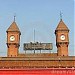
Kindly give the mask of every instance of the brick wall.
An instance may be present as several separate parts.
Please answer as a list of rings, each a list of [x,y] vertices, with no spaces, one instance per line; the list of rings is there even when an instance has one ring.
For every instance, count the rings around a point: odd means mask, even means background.
[[[15,60],[17,61],[13,60],[4,60],[6,61],[2,60],[4,61],[0,61],[0,68],[24,68],[28,67],[29,69],[29,67],[33,68],[37,67],[35,68],[46,68],[57,67],[55,68],[60,67],[64,67],[62,68],[67,67],[71,68],[69,67],[75,67],[75,61],[66,61],[65,59],[65,61],[51,60],[46,60],[48,61],[44,60],[45,61],[41,60]]]

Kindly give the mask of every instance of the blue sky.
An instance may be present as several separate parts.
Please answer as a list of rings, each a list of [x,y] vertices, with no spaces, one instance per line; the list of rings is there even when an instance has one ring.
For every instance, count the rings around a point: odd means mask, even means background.
[[[74,41],[75,43],[74,36],[74,0],[0,0],[0,56],[6,56],[7,49],[6,42],[7,38],[6,40],[6,31],[9,26],[10,26],[13,21],[13,17],[16,12],[16,22],[18,26],[20,29],[22,35],[21,36],[21,41],[20,52],[24,53],[23,48],[23,43],[33,41],[33,32],[35,28],[36,37],[35,40],[41,42],[48,42],[53,43],[53,48],[52,52],[56,52],[57,49],[56,48],[55,36],[54,32],[60,20],[60,11],[62,11],[63,15],[62,13],[62,18],[63,20],[70,30],[69,36],[70,36],[69,53],[69,55],[75,55],[74,48]]]

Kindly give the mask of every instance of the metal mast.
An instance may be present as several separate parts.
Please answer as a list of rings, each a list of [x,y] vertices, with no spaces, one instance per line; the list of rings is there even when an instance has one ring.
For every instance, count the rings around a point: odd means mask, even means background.
[[[34,54],[35,52],[35,28],[34,30]]]

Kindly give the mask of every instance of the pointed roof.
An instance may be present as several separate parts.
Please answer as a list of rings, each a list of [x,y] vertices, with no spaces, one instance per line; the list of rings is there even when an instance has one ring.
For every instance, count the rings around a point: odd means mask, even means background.
[[[20,32],[20,31],[15,21],[14,21],[7,30],[7,32],[11,31],[15,31]]]
[[[56,29],[57,30],[70,30],[68,28],[62,20],[63,19],[61,19]]]

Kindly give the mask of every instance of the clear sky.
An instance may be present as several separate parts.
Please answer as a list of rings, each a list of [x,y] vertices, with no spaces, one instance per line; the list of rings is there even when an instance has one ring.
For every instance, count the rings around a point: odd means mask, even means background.
[[[20,28],[21,34],[21,41],[20,52],[24,53],[23,48],[23,43],[33,41],[33,32],[35,28],[36,41],[43,42],[48,42],[53,43],[53,48],[52,52],[56,52],[57,49],[56,48],[55,36],[54,32],[60,20],[60,11],[62,11],[63,15],[62,13],[62,18],[63,20],[70,30],[69,36],[70,36],[69,53],[69,55],[75,55],[74,48],[74,41],[75,43],[74,36],[74,0],[0,0],[0,56],[6,56],[7,52],[6,39],[7,41],[6,35],[6,31],[9,26],[10,26],[13,21],[13,17],[16,12],[16,22],[19,28]]]

